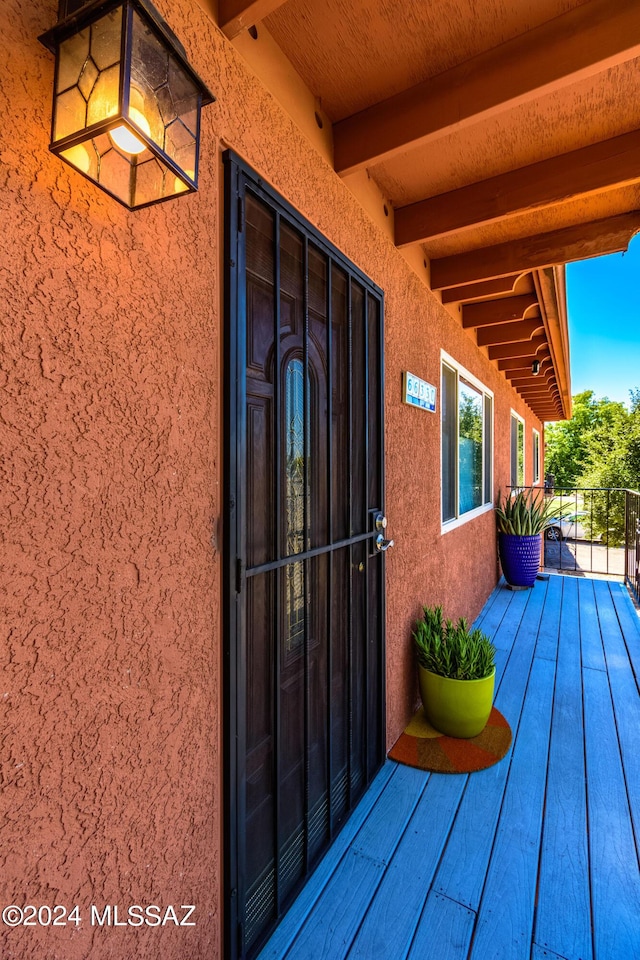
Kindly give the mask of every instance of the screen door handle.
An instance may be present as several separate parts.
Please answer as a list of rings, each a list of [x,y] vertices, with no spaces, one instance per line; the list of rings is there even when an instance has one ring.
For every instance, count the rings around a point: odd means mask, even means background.
[[[385,551],[394,546],[394,539],[389,540],[384,537],[383,533],[379,533],[376,538],[376,548],[380,551]]]

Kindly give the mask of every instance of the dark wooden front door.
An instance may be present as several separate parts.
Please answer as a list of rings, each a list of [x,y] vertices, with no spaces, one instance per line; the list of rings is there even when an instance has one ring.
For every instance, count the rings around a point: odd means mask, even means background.
[[[384,569],[376,522],[383,509],[382,362],[382,295],[378,290],[232,154],[225,155],[227,231],[227,383],[226,596],[227,954],[230,958],[254,956],[346,818],[384,758]]]

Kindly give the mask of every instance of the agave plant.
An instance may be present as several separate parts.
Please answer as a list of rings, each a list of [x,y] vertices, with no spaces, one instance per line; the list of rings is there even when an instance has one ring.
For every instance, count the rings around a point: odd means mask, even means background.
[[[470,630],[466,620],[462,617],[455,625],[450,619],[444,620],[442,606],[424,607],[423,618],[416,622],[413,638],[418,662],[423,668],[441,676],[462,680],[478,680],[489,676],[495,667],[495,648],[490,639],[477,628]]]
[[[498,531],[502,533],[523,536],[529,536],[542,533],[553,521],[562,518],[566,513],[566,505],[560,508],[555,498],[546,498],[543,491],[539,489],[520,490],[514,496],[506,496],[503,505],[499,494],[497,504],[495,509]]]

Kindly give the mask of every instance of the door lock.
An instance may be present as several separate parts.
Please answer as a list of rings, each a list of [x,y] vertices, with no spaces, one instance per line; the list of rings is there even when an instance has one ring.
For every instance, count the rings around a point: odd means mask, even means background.
[[[374,519],[375,529],[377,533],[375,544],[378,551],[385,551],[390,547],[394,546],[394,541],[392,540],[385,539],[384,532],[387,526],[387,518],[382,512],[378,512]]]
[[[382,512],[378,512],[375,518],[375,528],[378,532],[382,532],[386,529],[387,525],[387,518]]]
[[[394,547],[394,540],[385,539],[383,533],[379,533],[376,538],[376,548],[380,551],[384,552],[390,547]]]

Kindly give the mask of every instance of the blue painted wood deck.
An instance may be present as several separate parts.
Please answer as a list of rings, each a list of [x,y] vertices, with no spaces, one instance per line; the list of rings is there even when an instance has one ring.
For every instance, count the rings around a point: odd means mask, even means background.
[[[363,800],[260,955],[259,960],[561,960],[640,960],[640,621],[625,588],[618,582],[553,576],[530,591],[512,592],[499,585],[476,622],[493,637],[498,650],[496,706],[510,721],[515,740],[505,759],[493,767],[470,775],[429,774],[387,761]]]

